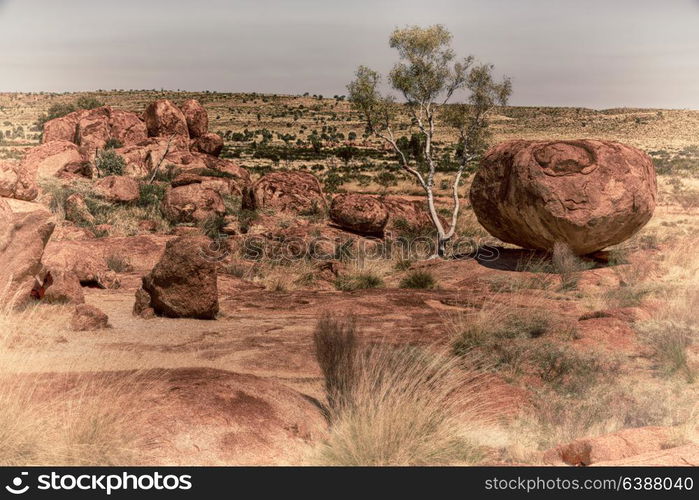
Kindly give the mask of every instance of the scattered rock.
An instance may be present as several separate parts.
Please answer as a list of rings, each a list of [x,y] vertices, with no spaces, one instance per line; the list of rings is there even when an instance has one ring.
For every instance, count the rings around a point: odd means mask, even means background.
[[[107,313],[106,314],[97,307],[87,304],[80,304],[76,306],[70,322],[70,326],[73,331],[92,331],[109,328]]]
[[[189,137],[187,122],[183,113],[170,101],[166,99],[161,99],[155,101],[148,106],[145,111],[145,122],[149,136],[153,137],[158,136],[180,136]]]
[[[578,255],[588,254],[626,240],[646,224],[653,214],[656,200],[656,177],[651,159],[644,153],[632,147],[610,141],[590,140],[558,141],[537,141],[515,140],[502,143],[489,150],[483,159],[471,187],[470,200],[478,220],[490,234],[506,242],[533,249],[551,250],[555,242],[564,242]]]
[[[389,213],[387,207],[379,200],[375,197],[370,195],[356,194],[339,194],[332,201],[329,213],[331,220],[342,228],[362,234],[367,235],[382,236],[389,217]]]
[[[214,319],[219,311],[216,267],[215,263],[204,259],[206,249],[210,244],[210,240],[202,236],[182,236],[167,243],[164,254],[159,262],[148,275],[142,278],[142,290],[148,294],[151,299],[147,302],[142,292],[137,292],[135,311],[139,314],[151,307],[156,314],[168,317],[179,318]]]
[[[568,444],[559,446],[544,453],[543,459],[546,464],[590,465],[605,462],[620,460],[647,452],[656,452],[662,450],[672,438],[672,430],[664,427],[641,427],[639,428],[624,429],[615,433],[592,438],[579,439]]]
[[[150,319],[155,317],[155,312],[151,305],[151,301],[150,294],[142,288],[138,288],[136,292],[135,297],[135,301],[133,309],[133,316],[139,316],[145,319]]]
[[[123,176],[107,176],[95,182],[94,186],[97,195],[106,200],[115,203],[132,203],[139,199],[140,195],[139,184],[135,179]]]
[[[208,132],[208,115],[204,107],[195,99],[191,99],[184,102],[180,107],[181,110],[185,117],[190,137],[195,138],[199,138],[205,136]]]
[[[319,180],[312,174],[305,172],[294,171],[292,172],[275,172],[267,174],[256,181],[245,193],[243,204],[246,209],[273,209],[280,212],[307,213],[326,210],[326,203]]]

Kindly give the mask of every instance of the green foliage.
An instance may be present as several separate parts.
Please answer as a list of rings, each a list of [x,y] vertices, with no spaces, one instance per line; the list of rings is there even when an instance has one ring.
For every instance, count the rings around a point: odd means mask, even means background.
[[[164,197],[166,190],[166,185],[157,182],[152,184],[145,183],[141,183],[139,187],[139,196],[138,205],[142,207],[158,207]]]
[[[123,175],[126,164],[125,160],[112,149],[105,149],[98,152],[96,156],[95,165],[101,176],[117,175]]]
[[[223,233],[223,229],[226,225],[224,216],[214,214],[209,217],[203,221],[200,225],[203,233],[207,236],[212,239],[216,239],[220,237]]]
[[[123,143],[117,139],[113,138],[109,138],[106,142],[104,148],[105,149],[118,149],[123,147]]]
[[[83,109],[88,110],[104,106],[104,104],[96,98],[91,96],[81,96],[75,101],[75,106],[79,109]]]

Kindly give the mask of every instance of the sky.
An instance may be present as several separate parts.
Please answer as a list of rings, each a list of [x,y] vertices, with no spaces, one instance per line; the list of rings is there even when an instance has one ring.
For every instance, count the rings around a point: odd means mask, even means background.
[[[458,55],[473,55],[480,61],[495,64],[496,73],[512,77],[514,90],[510,104],[544,106],[689,108],[699,110],[699,0],[197,0],[0,0],[0,92],[71,91],[106,89],[169,89],[300,94],[344,95],[357,65],[365,64],[386,74],[398,58],[387,42],[392,29],[409,25],[443,24],[454,34],[453,46]]]

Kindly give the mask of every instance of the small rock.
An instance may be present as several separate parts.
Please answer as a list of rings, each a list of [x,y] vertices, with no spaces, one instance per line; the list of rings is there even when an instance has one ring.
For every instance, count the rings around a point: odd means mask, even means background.
[[[76,305],[70,324],[72,331],[92,331],[109,328],[107,315],[97,307],[87,304]]]

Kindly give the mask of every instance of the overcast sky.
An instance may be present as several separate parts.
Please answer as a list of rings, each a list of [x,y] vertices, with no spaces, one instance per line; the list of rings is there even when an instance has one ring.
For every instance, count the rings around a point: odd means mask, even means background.
[[[495,64],[498,73],[512,76],[514,87],[512,105],[584,106],[598,108],[625,106],[699,109],[699,0],[314,0],[0,0],[0,91],[68,91],[106,89],[147,89],[154,88],[282,93],[346,94],[345,86],[360,63],[385,72],[393,65],[396,55],[386,42],[394,27],[441,23],[453,32],[456,52]]]

